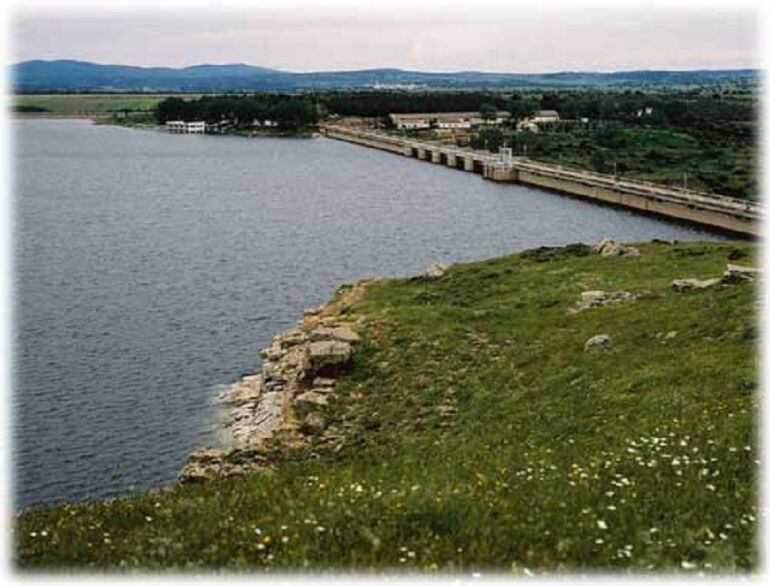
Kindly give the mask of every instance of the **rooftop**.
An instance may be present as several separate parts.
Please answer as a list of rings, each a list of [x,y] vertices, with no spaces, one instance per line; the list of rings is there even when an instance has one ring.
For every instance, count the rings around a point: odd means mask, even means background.
[[[394,118],[409,119],[417,119],[434,118],[438,119],[455,118],[464,118],[481,117],[481,113],[477,111],[469,111],[467,112],[436,112],[414,113],[393,113],[389,115]],[[510,113],[506,111],[497,111],[495,116],[505,118],[510,117]]]

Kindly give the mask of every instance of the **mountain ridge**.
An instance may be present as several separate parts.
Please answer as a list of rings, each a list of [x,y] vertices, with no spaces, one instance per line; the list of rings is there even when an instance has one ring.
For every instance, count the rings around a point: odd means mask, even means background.
[[[761,75],[758,69],[633,70],[606,72],[584,71],[565,71],[538,73],[510,73],[475,71],[434,72],[388,68],[376,68],[330,71],[293,72],[240,63],[204,63],[181,67],[144,66],[107,64],[71,59],[42,60],[36,59],[11,64],[12,87],[16,92],[105,90],[112,91],[245,91],[367,88],[380,85],[413,85],[428,88],[452,88],[456,89],[487,88],[491,89],[549,87],[697,85],[725,82],[757,81]]]

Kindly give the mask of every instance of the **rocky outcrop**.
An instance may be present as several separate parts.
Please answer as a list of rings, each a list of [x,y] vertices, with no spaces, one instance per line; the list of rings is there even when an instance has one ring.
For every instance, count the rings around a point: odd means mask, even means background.
[[[340,289],[330,304],[304,312],[301,325],[276,335],[268,347],[261,351],[262,369],[260,373],[243,377],[220,395],[219,399],[230,407],[225,425],[232,447],[228,450],[201,448],[190,455],[179,477],[182,482],[198,482],[214,476],[230,476],[270,468],[270,459],[266,448],[268,440],[280,439],[285,445],[296,445],[322,434],[339,439],[335,434],[326,433],[324,411],[333,400],[337,377],[344,373],[353,358],[353,346],[361,340],[355,329],[365,320],[345,315],[368,281]]]
[[[441,263],[437,263],[432,265],[420,273],[419,277],[424,280],[436,280],[442,278],[445,274],[447,267]]]
[[[639,294],[626,291],[607,292],[601,290],[583,291],[575,307],[567,309],[567,313],[574,314],[592,308],[599,307],[633,301],[639,298]]]
[[[683,292],[693,290],[707,289],[719,285],[734,285],[746,282],[752,282],[762,275],[762,271],[758,268],[732,264],[728,264],[721,277],[717,277],[705,279],[689,278],[676,279],[671,284],[671,288],[678,292]]]
[[[602,256],[637,256],[640,254],[637,248],[622,245],[606,237],[599,240],[596,244],[592,246],[591,251],[594,254]]]
[[[721,282],[725,284],[735,284],[747,281],[753,281],[761,276],[762,270],[758,268],[732,264],[728,264],[721,278]]]
[[[671,288],[676,291],[681,292],[692,290],[704,289],[712,287],[720,283],[720,278],[701,279],[691,278],[685,278],[683,279],[676,279],[671,284]]]

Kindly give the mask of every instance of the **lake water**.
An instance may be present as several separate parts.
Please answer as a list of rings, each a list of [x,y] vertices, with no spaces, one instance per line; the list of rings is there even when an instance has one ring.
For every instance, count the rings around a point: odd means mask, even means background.
[[[304,309],[325,301],[339,284],[374,275],[413,275],[435,261],[469,261],[538,246],[597,241],[603,235],[626,241],[716,238],[713,234],[533,189],[484,181],[478,176],[328,139],[254,139],[168,134],[97,125],[81,120],[14,121],[15,176],[14,181],[14,490],[16,507],[118,494],[173,482],[189,451],[215,441],[214,397],[223,386],[259,367],[258,352],[276,332],[294,325]]]

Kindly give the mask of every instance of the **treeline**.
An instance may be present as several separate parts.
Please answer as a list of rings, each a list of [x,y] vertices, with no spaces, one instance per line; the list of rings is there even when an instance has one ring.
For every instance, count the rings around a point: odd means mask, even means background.
[[[328,112],[342,116],[354,116],[367,117],[386,116],[391,113],[449,112],[456,111],[479,111],[483,106],[488,105],[501,110],[509,110],[513,100],[510,94],[487,92],[435,92],[358,91],[333,93],[320,97],[321,101]],[[533,109],[537,109],[537,102],[532,99],[531,104]],[[517,94],[516,99],[522,99]]]
[[[260,124],[267,120],[274,123],[280,128],[286,130],[302,130],[317,124],[319,115],[316,103],[304,96],[268,94],[255,94],[257,95],[207,96],[192,100],[170,97],[158,103],[155,110],[156,121],[161,124],[171,120],[204,121],[210,124],[226,123],[241,127],[250,127],[257,120]]]

